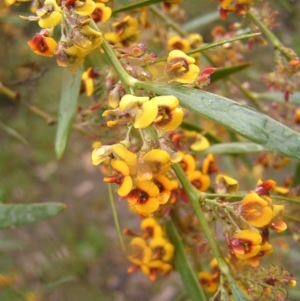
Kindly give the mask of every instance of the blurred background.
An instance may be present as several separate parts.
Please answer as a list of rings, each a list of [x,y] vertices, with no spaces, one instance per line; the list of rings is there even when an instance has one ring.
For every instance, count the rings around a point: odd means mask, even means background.
[[[14,229],[0,231],[0,297],[1,301],[35,300],[54,301],[106,301],[144,300],[157,301],[186,300],[178,274],[174,273],[153,283],[139,273],[128,275],[126,270],[129,265],[118,241],[107,195],[107,187],[103,184],[100,169],[91,164],[91,146],[93,141],[74,131],[71,134],[67,149],[62,159],[57,161],[54,151],[56,125],[49,125],[42,119],[10,99],[0,93],[0,122],[19,133],[29,144],[9,134],[4,128],[0,126],[0,202],[19,204],[46,202],[61,202],[67,204],[67,210],[55,217],[35,224]],[[38,30],[37,23],[20,20],[19,14],[28,15],[29,5],[25,3],[17,7],[11,7],[9,11],[0,3],[0,80],[14,90],[20,93],[26,101],[57,117],[62,81],[62,69],[56,65],[55,58],[46,58],[35,55],[28,47],[27,42]],[[299,21],[300,13],[299,1],[287,1],[271,1],[271,5],[279,12],[278,21],[280,25],[275,31],[284,43],[300,54]],[[211,41],[210,31],[214,25],[220,24],[226,27],[235,20],[242,22],[242,18],[231,16],[224,22],[217,18],[217,2],[187,0],[180,6],[185,10],[188,21],[211,14],[212,22],[194,30],[203,35],[205,43]],[[249,59],[255,66],[249,73],[243,72],[241,76],[253,79],[252,89],[264,89],[258,74],[272,70],[273,60],[268,49],[255,48]],[[139,220],[128,209],[127,203],[115,199],[121,227],[137,228]],[[287,262],[284,266],[299,276],[295,263],[299,264],[299,252],[286,258],[283,249],[273,255],[276,261],[280,258]],[[1,275],[10,275],[14,284],[6,287]],[[78,102],[84,106],[87,99],[83,95]],[[125,4],[129,1],[115,1],[116,5]]]

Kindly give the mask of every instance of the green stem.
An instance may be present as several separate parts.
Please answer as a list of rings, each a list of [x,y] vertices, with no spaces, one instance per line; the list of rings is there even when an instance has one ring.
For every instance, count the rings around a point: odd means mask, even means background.
[[[249,300],[238,285],[232,275],[229,266],[226,261],[218,245],[207,221],[204,213],[199,203],[199,199],[204,199],[205,194],[198,191],[191,183],[186,176],[183,170],[179,164],[174,164],[172,167],[184,189],[189,199],[197,217],[202,230],[213,253],[216,259],[221,273],[226,279],[233,295],[236,300],[242,301]]]
[[[201,227],[205,235],[209,245],[213,253],[216,258],[221,272],[225,275],[230,274],[228,265],[225,260],[218,245],[215,240],[214,235],[212,232],[204,214],[199,204],[199,201],[202,197],[202,193],[196,190],[189,180],[187,178],[183,170],[179,164],[174,164],[173,169],[181,183],[190,201],[198,219]]]
[[[254,10],[249,10],[247,13],[247,17],[259,28],[264,35],[269,41],[273,46],[274,48],[278,50],[289,60],[290,60],[295,57],[289,52],[289,51],[273,33],[268,29],[264,23],[259,20],[253,11]]]
[[[125,246],[123,238],[122,233],[119,222],[117,214],[116,207],[114,201],[114,199],[112,189],[112,184],[108,184],[108,191],[110,203],[111,208],[113,216],[114,223],[116,228],[118,239],[120,243],[122,250],[125,251]]]
[[[127,91],[127,93],[131,93],[130,88],[136,80],[134,78],[127,74],[119,60],[116,55],[114,51],[106,40],[104,39],[102,44],[101,45],[108,59],[115,70],[118,76],[122,83],[125,87]]]

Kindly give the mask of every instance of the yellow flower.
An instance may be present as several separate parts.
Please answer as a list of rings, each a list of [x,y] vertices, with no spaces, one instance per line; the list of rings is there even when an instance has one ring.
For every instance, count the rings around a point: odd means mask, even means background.
[[[179,107],[179,100],[175,97],[171,95],[167,95],[165,96],[158,96],[151,99],[150,101],[153,102],[157,105],[158,109],[158,115],[155,120],[154,123],[156,127],[160,130],[164,132],[175,130],[182,122],[184,113],[181,107]]]
[[[184,154],[183,152],[179,152],[179,153],[182,157],[182,159],[180,163],[179,163],[186,174],[189,174],[195,170],[196,166],[196,162],[194,157],[190,154]]]
[[[64,42],[60,41],[58,45],[58,48],[56,52],[57,60],[57,62],[59,66],[68,68],[71,72],[77,72],[78,66],[80,66],[84,61],[85,55],[86,57],[86,52],[85,52],[79,48],[71,44]]]
[[[153,122],[157,115],[158,107],[155,102],[149,101],[149,97],[139,97],[129,94],[125,94],[122,98],[119,104],[119,108],[114,110],[108,110],[104,112],[102,116],[106,116],[116,114],[120,114],[125,113],[127,117],[126,119],[126,123],[128,123],[130,118],[131,119],[134,127],[139,129],[147,127]],[[119,121],[123,122],[122,120]]]
[[[196,151],[202,151],[207,149],[210,145],[209,140],[208,142],[207,138],[195,131],[184,131],[184,134],[186,138],[188,141],[192,141],[190,147],[191,150]]]
[[[254,231],[246,229],[241,231],[237,234],[235,236],[230,242],[230,246],[233,254],[239,259],[244,260],[251,258],[257,255],[261,249],[262,238],[261,235]]]
[[[96,3],[95,8],[91,15],[91,18],[95,21],[93,22],[99,23],[97,22],[103,23],[107,22],[110,19],[112,12],[111,8],[104,5],[106,4],[102,3]]]
[[[153,181],[136,181],[134,184],[135,188],[128,194],[127,199],[128,203],[133,206],[133,207],[138,213],[142,214],[146,214],[146,215],[154,212],[158,209],[159,205],[158,197],[160,193],[158,188]]]
[[[143,219],[140,225],[140,228],[146,231],[146,233],[145,238],[152,237],[163,236],[163,232],[161,227],[154,218],[150,217],[148,217]]]
[[[230,177],[220,174],[218,174],[215,181],[217,185],[217,189],[218,193],[225,193],[230,192],[228,193],[234,192],[239,190],[239,186],[238,181]]]
[[[254,192],[249,194],[242,200],[241,214],[252,226],[260,228],[265,226],[268,225],[272,218],[272,209],[266,201],[255,193]]]
[[[189,56],[188,56],[183,52],[179,50],[172,50],[169,54],[167,60],[167,64],[165,68],[165,72],[167,76],[172,80],[170,81],[176,81],[176,82],[185,84],[189,83],[193,83],[199,74],[200,70],[198,66],[196,65],[195,64],[195,59]]]
[[[85,91],[87,96],[91,96],[93,94],[94,90],[94,84],[93,79],[99,77],[100,73],[96,68],[89,67],[82,75],[82,80],[84,84],[85,88]]]
[[[196,171],[196,170],[187,175],[187,176],[189,180],[192,184],[195,187],[200,191],[205,191],[210,187],[211,181],[210,177],[207,175],[202,174],[200,171]]]
[[[159,189],[160,195],[159,193],[158,200],[160,204],[164,204],[167,203],[171,195],[172,185],[171,181],[165,176],[163,175],[158,175],[154,177],[153,180],[155,184]]]
[[[159,259],[161,259],[164,261],[168,261],[172,260],[174,253],[175,248],[174,247],[171,243],[164,238],[160,236],[155,236],[157,237],[153,237],[149,244],[150,248],[152,249],[154,253],[158,253],[159,255]]]
[[[32,51],[37,54],[44,56],[51,57],[53,56],[58,46],[57,42],[51,37],[46,36],[42,33],[37,33],[33,38],[28,41],[28,44]]]
[[[135,175],[136,173],[137,163],[137,159],[136,155],[127,149],[124,145],[119,143],[112,146],[111,147],[114,153],[114,156],[122,160],[128,165],[129,169],[129,174],[131,175]]]
[[[150,269],[148,265],[151,259],[152,255],[152,251],[151,249],[142,238],[138,237],[136,237],[131,240],[130,244],[133,248],[133,254],[129,256],[128,255],[128,260],[135,264],[135,267],[132,267],[127,270],[129,273],[134,272],[136,268],[140,268],[142,272],[146,275],[150,275]]]
[[[179,37],[181,36],[175,35],[171,37],[170,37],[167,42],[168,47],[170,50],[174,50],[175,49],[180,50],[184,52],[187,52],[190,48],[190,43],[186,39]]]
[[[198,277],[200,278],[200,283],[204,288],[207,292],[213,293],[217,291],[219,285],[219,281],[218,276],[216,279],[215,275],[209,272],[205,271],[202,271],[198,273]]]
[[[57,4],[55,0],[45,0],[44,5],[44,6],[36,11],[36,13],[40,18],[39,23],[38,21],[39,26],[43,28],[47,28],[54,27],[59,24],[62,18],[62,12],[60,8]]]
[[[203,160],[202,169],[203,174],[209,174],[214,172],[218,172],[219,170],[217,166],[216,165],[216,160],[212,153],[208,154],[206,158]]]
[[[110,155],[111,155],[113,151],[111,147],[112,146],[107,145],[103,145],[103,146],[98,147],[93,150],[92,153],[92,164],[94,165],[98,165],[104,161],[110,159]]]
[[[82,16],[87,16],[91,14],[95,9],[96,5],[94,1],[90,0],[67,0],[65,4],[65,6],[69,9],[70,9],[75,13]]]
[[[115,173],[111,176],[104,177],[103,181],[106,183],[114,183],[118,185],[119,185],[119,187],[117,191],[118,195],[122,197],[127,196],[130,191],[131,191],[133,184],[132,179],[130,176],[129,168],[128,165],[122,160],[116,159],[111,161],[111,165]]]
[[[159,149],[153,149],[148,152],[144,155],[138,160],[137,175],[139,180],[150,180],[155,176],[159,175],[164,174],[169,170],[171,163],[170,158],[171,160],[170,154],[167,152],[163,150]]]
[[[93,29],[88,25],[85,25],[81,27],[75,27],[72,32],[72,38],[71,38],[75,46],[84,51],[87,53],[90,52],[98,47],[102,44],[103,40],[102,34],[99,32]]]

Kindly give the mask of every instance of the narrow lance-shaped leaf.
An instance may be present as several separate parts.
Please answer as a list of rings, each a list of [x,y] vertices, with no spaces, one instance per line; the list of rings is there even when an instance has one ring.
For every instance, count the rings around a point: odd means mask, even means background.
[[[62,91],[60,102],[58,123],[55,142],[55,150],[57,158],[60,159],[62,156],[66,147],[69,136],[69,133],[72,125],[73,119],[76,109],[78,96],[79,94],[81,82],[81,69],[80,67],[76,74],[72,73],[65,68],[64,73]]]
[[[16,227],[37,222],[56,215],[62,211],[66,209],[66,205],[61,203],[52,203],[48,203],[28,204],[22,205],[24,204],[0,204],[0,229],[3,229],[12,227]]]
[[[213,73],[210,76],[211,83],[212,83],[225,78],[229,76],[245,69],[251,66],[253,64],[251,63],[243,63],[243,64],[227,67],[222,68],[218,69]]]
[[[202,288],[201,288],[198,280],[191,266],[186,257],[183,244],[173,223],[169,220],[167,227],[168,235],[171,241],[175,248],[175,265],[181,277],[182,281],[189,296],[192,301],[205,301],[207,300]]]
[[[278,153],[284,156],[300,160],[300,134],[269,117],[249,107],[240,104],[227,98],[221,96],[195,89],[169,84],[145,82],[136,81],[133,85],[137,88],[142,88],[160,95],[173,95],[179,99],[182,106],[209,119],[250,140]]]

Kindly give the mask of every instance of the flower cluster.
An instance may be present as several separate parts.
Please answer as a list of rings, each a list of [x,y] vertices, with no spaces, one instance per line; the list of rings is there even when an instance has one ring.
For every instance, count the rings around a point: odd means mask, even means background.
[[[260,264],[258,258],[273,252],[272,246],[269,242],[269,228],[279,233],[287,229],[286,223],[281,219],[284,212],[284,205],[273,204],[269,194],[270,189],[275,188],[276,184],[274,180],[268,180],[259,184],[254,191],[246,195],[241,202],[233,204],[237,214],[240,218],[244,226],[247,225],[246,229],[236,231],[232,238],[229,238],[229,246],[232,255],[241,260],[245,260],[252,266],[256,267]]]
[[[140,227],[144,231],[142,235],[134,237],[131,241],[130,244],[132,251],[128,258],[133,264],[132,266],[128,268],[128,272],[131,273],[139,269],[153,281],[157,278],[158,274],[168,275],[173,269],[172,261],[174,253],[174,247],[166,238],[163,230],[159,223],[153,218],[149,217],[142,220]],[[125,234],[134,235],[132,231],[125,229]]]
[[[96,3],[92,0],[81,1],[73,0],[65,0],[61,1],[59,6],[56,0],[45,0],[42,6],[35,10],[36,16],[22,17],[30,21],[38,21],[39,26],[43,29],[27,42],[29,46],[36,54],[50,57],[56,55],[58,65],[69,69],[75,72],[79,66],[83,63],[87,54],[100,46],[103,40],[102,34],[96,29],[92,27],[91,22],[92,18],[96,22],[105,22],[111,17],[111,9],[102,3]],[[59,43],[53,37],[54,27],[61,25],[62,34]]]
[[[172,164],[181,160],[181,156],[176,153],[171,146],[165,144],[166,139],[163,135],[160,140],[160,144],[156,148],[153,139],[146,130],[150,125],[160,136],[165,132],[171,131],[178,127],[182,121],[183,117],[183,112],[176,97],[170,95],[164,96],[157,96],[150,99],[149,97],[142,97],[126,94],[121,99],[117,108],[113,110],[106,110],[102,116],[117,116],[119,119],[107,121],[107,127],[113,127],[119,125],[131,125],[129,129],[134,128],[139,130],[145,142],[138,152],[133,152],[129,149],[130,141],[109,146],[105,145],[97,148],[93,150],[92,157],[93,164],[97,165],[106,160],[111,158],[112,175],[104,177],[104,182],[109,183],[116,183],[119,187],[117,192],[120,197],[124,198],[126,197],[129,204],[135,211],[141,214],[149,214],[155,212],[162,205],[168,202],[171,194],[172,186],[172,182],[165,176]],[[152,145],[151,149],[148,145]]]

